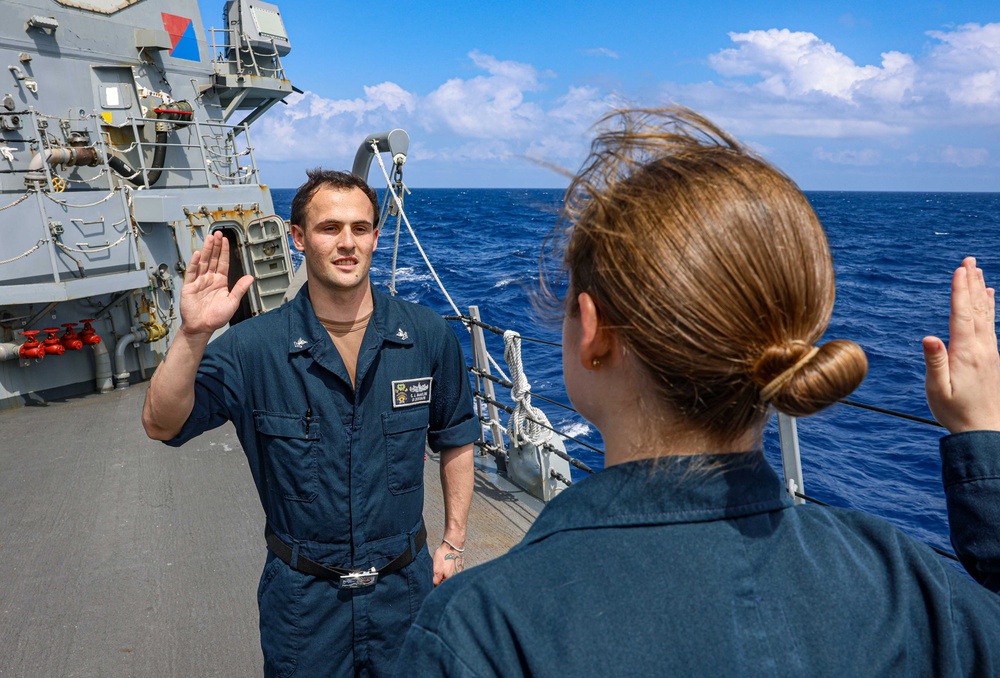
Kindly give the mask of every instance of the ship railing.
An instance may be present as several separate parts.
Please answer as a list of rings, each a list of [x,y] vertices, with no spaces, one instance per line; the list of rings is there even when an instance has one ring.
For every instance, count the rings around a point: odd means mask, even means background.
[[[132,118],[128,121],[132,126],[134,138],[139,140],[134,149],[134,156],[139,160],[141,182],[145,187],[150,188],[148,178],[151,172],[158,170],[175,174],[187,174],[196,186],[241,185],[259,183],[259,176],[250,139],[248,126],[244,124],[232,125],[221,121],[209,120],[177,120],[166,123],[173,129],[167,141],[150,141],[142,139],[139,126],[164,124],[162,120],[154,118]],[[147,159],[161,146],[167,150],[166,157],[185,161],[178,164],[165,164],[162,168],[152,167]],[[124,150],[111,145],[112,152],[120,152]],[[179,149],[172,153],[170,149]],[[201,176],[200,182],[195,178]]]
[[[528,385],[517,389],[513,379],[506,375],[488,351],[484,331],[504,336],[506,344],[510,332],[481,321],[478,306],[471,306],[467,316],[445,316],[446,320],[462,322],[471,333],[473,349],[473,365],[468,368],[477,383],[474,395],[477,402],[480,420],[490,432],[491,441],[481,440],[479,446],[482,452],[490,454],[501,472],[505,472],[509,461],[507,447],[509,424],[505,427],[499,419],[499,412],[503,411],[510,417],[514,415],[516,404],[509,405],[497,399],[494,386],[502,386],[513,394],[518,390],[529,391],[532,397],[580,416],[573,407],[539,394]],[[595,453],[603,456],[603,450],[577,437],[561,432],[551,425],[547,417],[538,417],[528,413],[526,417],[534,424]],[[586,473],[594,473],[590,466],[549,443],[542,443],[541,447],[549,453],[559,456],[572,466]],[[524,341],[550,346],[560,346],[555,343],[514,333],[518,342]],[[523,369],[520,364],[512,364],[506,357],[509,353],[505,348],[505,359],[511,375]],[[570,478],[558,478],[566,485],[573,484]],[[492,375],[491,365],[500,375]],[[520,362],[520,355],[515,359]]]
[[[111,128],[95,113],[77,118],[58,117],[42,114],[30,108],[18,114],[26,123],[25,133],[18,138],[7,139],[4,146],[13,157],[29,157],[55,149],[70,147],[69,134],[81,135],[98,153],[99,163],[93,167],[80,166],[58,173],[46,162],[35,173],[45,176],[34,183],[51,194],[77,190],[98,190],[103,186],[111,193],[120,187],[120,176],[109,168],[109,158],[116,157],[131,164],[136,173],[129,181],[136,186],[150,188],[149,176],[155,172],[186,176],[193,186],[243,185],[259,183],[259,176],[248,126],[244,124],[233,125],[213,120],[172,120],[168,122],[155,118],[129,118],[121,125]],[[3,176],[26,175],[31,171],[27,162],[0,162],[0,191],[11,194],[11,182],[4,181]],[[143,128],[151,129],[164,124],[171,126],[165,141],[143,139]],[[127,143],[115,143],[116,131],[128,128],[132,139]],[[162,146],[165,151],[163,167],[153,167],[151,159]],[[51,128],[58,127],[63,135],[61,140]],[[25,187],[25,181],[13,182],[18,188]]]
[[[208,28],[212,48],[213,64],[217,74],[222,75],[253,76],[285,80],[285,74],[278,50],[273,39],[271,39],[271,51],[260,52],[258,47],[247,49],[241,46],[249,42],[248,37],[235,28]]]

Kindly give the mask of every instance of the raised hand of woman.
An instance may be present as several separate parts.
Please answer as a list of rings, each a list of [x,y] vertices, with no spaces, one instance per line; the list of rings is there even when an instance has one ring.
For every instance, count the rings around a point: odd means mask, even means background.
[[[986,286],[982,270],[977,267],[974,257],[967,257],[954,273],[952,283],[949,343],[947,347],[941,339],[930,335],[922,340],[926,369],[926,393],[929,406],[936,419],[952,433],[974,430],[1000,430],[1000,357],[997,345],[994,290]]]

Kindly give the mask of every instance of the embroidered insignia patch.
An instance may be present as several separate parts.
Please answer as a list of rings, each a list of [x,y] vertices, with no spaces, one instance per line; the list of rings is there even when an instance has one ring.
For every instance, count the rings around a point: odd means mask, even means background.
[[[392,405],[394,409],[429,403],[431,399],[431,393],[432,377],[394,381],[392,383]]]
[[[408,339],[408,333],[406,332],[401,328],[399,328],[396,335],[399,339],[404,340],[404,341]]]
[[[304,339],[300,337],[300,338],[296,340],[293,344],[294,345],[296,349],[300,349],[304,347],[307,343]]]

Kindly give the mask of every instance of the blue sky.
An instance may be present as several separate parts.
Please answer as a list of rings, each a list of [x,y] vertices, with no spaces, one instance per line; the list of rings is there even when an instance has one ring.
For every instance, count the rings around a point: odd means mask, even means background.
[[[1000,2],[720,2],[597,2],[590,0],[535,2],[384,2],[320,3],[286,0],[278,1],[293,48],[283,62],[290,80],[305,93],[273,108],[251,131],[263,178],[274,187],[297,187],[309,166],[348,168],[364,134],[401,127],[412,137],[404,178],[411,187],[563,187],[567,181],[541,163],[577,170],[586,153],[593,123],[613,106],[684,104],[710,117],[782,168],[807,190],[1000,191]],[[220,20],[208,2],[202,4],[206,25],[219,26]]]

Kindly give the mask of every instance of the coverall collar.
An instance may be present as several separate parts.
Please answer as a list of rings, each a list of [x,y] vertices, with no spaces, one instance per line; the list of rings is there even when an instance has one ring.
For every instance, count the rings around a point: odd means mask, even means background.
[[[289,317],[289,353],[293,354],[309,350],[313,345],[330,337],[313,310],[307,284],[302,286],[297,294],[289,303],[291,307]],[[410,326],[409,321],[401,315],[393,305],[386,303],[387,297],[372,285],[373,312],[370,324],[374,325],[379,339],[403,345],[411,345],[413,341],[414,328]]]
[[[793,506],[777,475],[760,452],[706,456],[708,461],[724,464],[720,469],[707,471],[691,469],[696,457],[680,457],[657,460],[640,460],[613,466],[586,478],[560,493],[539,516],[522,543],[535,542],[562,531],[603,527],[673,523],[687,523],[738,517],[772,511]]]
[[[307,284],[302,286],[296,296],[290,301],[288,350],[290,355],[308,352],[320,366],[339,377],[350,386],[351,382],[338,351],[314,311]],[[359,353],[356,377],[359,384],[378,349],[386,342],[404,345],[413,345],[415,329],[407,318],[400,313],[395,304],[388,303],[388,297],[372,285],[373,312]]]

